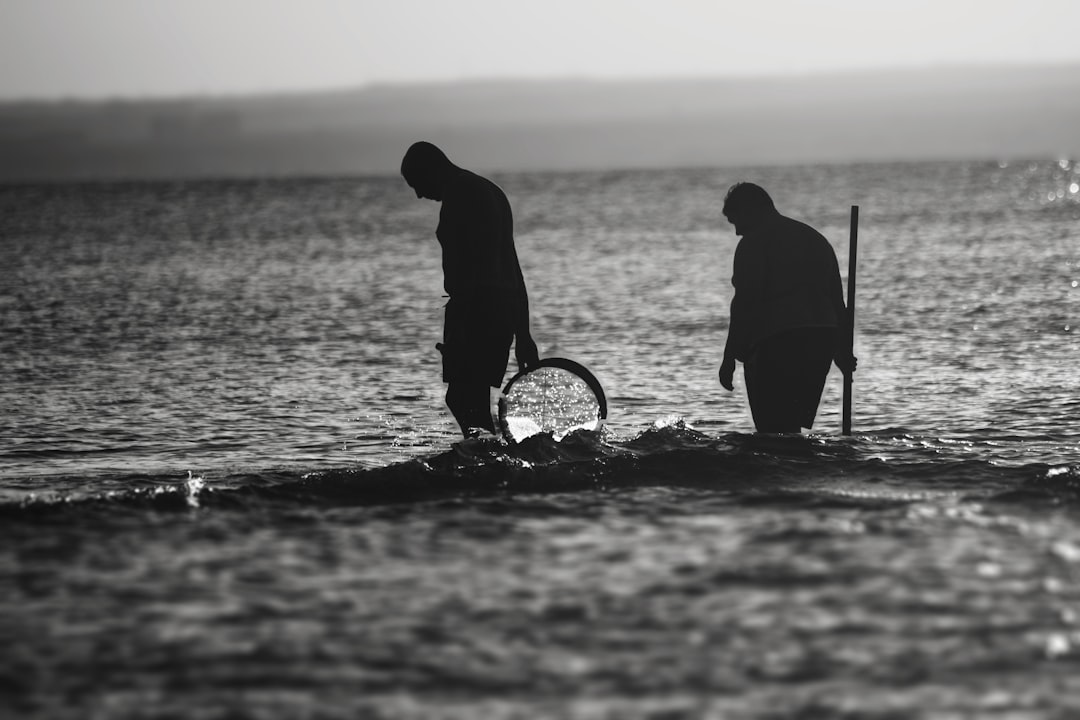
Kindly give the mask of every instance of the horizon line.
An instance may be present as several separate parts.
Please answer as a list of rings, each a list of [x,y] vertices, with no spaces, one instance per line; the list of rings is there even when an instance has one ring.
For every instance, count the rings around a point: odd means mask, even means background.
[[[194,101],[219,102],[351,94],[377,90],[497,86],[534,86],[548,84],[588,84],[599,85],[662,84],[673,83],[807,80],[936,72],[989,72],[1007,70],[1032,71],[1080,68],[1080,59],[1054,61],[986,61],[946,62],[873,67],[821,69],[804,71],[686,74],[615,76],[589,74],[533,75],[391,80],[378,80],[336,85],[267,89],[206,91],[181,91],[164,93],[81,95],[77,94],[27,95],[0,98],[0,107],[27,106],[62,106],[190,102]]]

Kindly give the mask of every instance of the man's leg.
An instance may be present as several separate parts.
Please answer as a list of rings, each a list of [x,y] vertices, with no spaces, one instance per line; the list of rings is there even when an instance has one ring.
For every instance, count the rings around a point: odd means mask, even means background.
[[[749,403],[757,433],[801,433],[796,396],[797,386],[792,375],[787,350],[780,339],[774,336],[763,341],[756,350],[753,358],[744,364],[744,375]]]
[[[767,433],[799,433],[803,427],[812,428],[832,359],[835,334],[831,328],[803,328],[783,332],[762,342],[752,361],[745,365],[747,390],[757,431]]]
[[[797,355],[801,360],[797,370],[799,387],[797,404],[800,424],[807,429],[812,428],[831,366],[836,339],[836,332],[830,328],[814,328],[803,331]]]
[[[801,433],[800,425],[793,413],[789,398],[785,397],[785,393],[777,386],[775,377],[770,378],[762,373],[755,373],[753,368],[746,366],[744,368],[749,402],[756,430],[760,433]]]
[[[449,383],[446,395],[446,403],[459,425],[465,438],[477,436],[479,430],[485,430],[491,433],[495,432],[494,422],[491,411],[490,392],[488,384],[458,381]]]

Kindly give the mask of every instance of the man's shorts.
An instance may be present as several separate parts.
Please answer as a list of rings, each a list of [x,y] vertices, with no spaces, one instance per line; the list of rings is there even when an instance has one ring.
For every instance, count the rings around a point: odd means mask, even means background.
[[[836,328],[798,328],[785,331],[764,339],[755,346],[744,366],[744,372],[748,396],[755,425],[760,432],[797,432],[800,427],[812,428],[828,373],[833,360],[837,339]]]
[[[501,387],[514,337],[511,303],[498,301],[488,297],[452,297],[445,308],[443,351],[443,381],[447,383],[463,383],[488,385],[494,387]]]

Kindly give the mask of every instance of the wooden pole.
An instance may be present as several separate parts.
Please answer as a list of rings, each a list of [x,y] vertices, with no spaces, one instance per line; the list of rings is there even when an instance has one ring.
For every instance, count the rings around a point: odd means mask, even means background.
[[[847,327],[846,348],[849,354],[853,356],[855,317],[856,263],[857,255],[858,205],[853,205],[851,209],[847,297],[848,322]],[[852,373],[848,372],[844,374],[843,395],[842,422],[842,434],[851,436],[852,428],[852,386],[853,378]]]

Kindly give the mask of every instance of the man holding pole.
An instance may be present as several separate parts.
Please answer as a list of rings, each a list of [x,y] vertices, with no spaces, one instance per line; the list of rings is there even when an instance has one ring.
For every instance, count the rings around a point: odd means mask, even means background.
[[[731,304],[731,317],[719,377],[721,385],[731,392],[736,361],[741,361],[754,423],[759,433],[799,433],[803,427],[812,428],[828,372],[833,361],[848,378],[858,365],[850,343],[850,315],[844,303],[842,283],[835,252],[824,236],[810,226],[780,214],[766,191],[756,184],[736,183],[727,193],[722,211],[741,239],[736,249],[732,282],[736,291]]]

